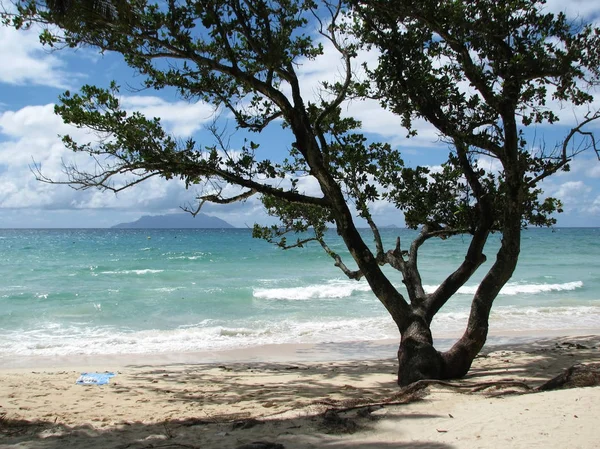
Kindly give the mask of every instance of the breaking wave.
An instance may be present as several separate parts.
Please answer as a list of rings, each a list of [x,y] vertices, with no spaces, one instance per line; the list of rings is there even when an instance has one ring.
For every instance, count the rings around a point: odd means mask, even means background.
[[[354,292],[369,292],[371,287],[365,282],[345,281],[338,280],[328,282],[324,284],[317,284],[300,287],[278,288],[255,288],[253,291],[253,298],[276,300],[299,300],[322,299],[331,299],[344,298],[352,296]]]
[[[365,282],[361,282],[336,280],[325,283],[298,287],[276,288],[257,288],[253,289],[253,297],[258,299],[281,300],[336,299],[349,297],[358,292],[370,292],[370,286]],[[533,295],[543,293],[558,291],[572,291],[583,287],[583,281],[576,281],[558,284],[531,284],[509,283],[502,288],[500,294],[510,296],[521,294],[526,294]],[[458,290],[458,294],[472,295],[476,292],[478,285],[464,286]],[[435,285],[425,285],[424,288],[427,293],[433,292],[439,286]]]
[[[120,275],[125,274],[123,275],[131,274],[142,275],[147,274],[160,273],[164,271],[165,270],[157,269],[140,269],[138,270],[131,270],[109,271],[103,271],[99,273],[102,274],[116,274]]]
[[[500,292],[501,295],[506,295],[510,296],[520,294],[534,294],[545,293],[555,291],[571,291],[583,287],[583,282],[578,281],[559,284],[530,284],[508,283],[504,286]],[[474,286],[463,286],[458,291],[459,294],[472,295],[477,291],[478,285]],[[424,287],[426,292],[429,293],[433,292],[439,286],[435,285],[425,285]]]

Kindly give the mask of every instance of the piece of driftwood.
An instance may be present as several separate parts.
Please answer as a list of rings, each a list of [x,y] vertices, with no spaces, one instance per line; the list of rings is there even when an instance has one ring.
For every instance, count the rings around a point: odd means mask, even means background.
[[[559,375],[551,379],[537,388],[536,391],[548,391],[552,390],[583,387],[596,386],[600,385],[600,363],[591,363],[589,364],[578,364],[572,366]]]
[[[278,443],[269,442],[263,441],[258,441],[256,442],[248,443],[240,446],[235,449],[285,449],[283,445]]]

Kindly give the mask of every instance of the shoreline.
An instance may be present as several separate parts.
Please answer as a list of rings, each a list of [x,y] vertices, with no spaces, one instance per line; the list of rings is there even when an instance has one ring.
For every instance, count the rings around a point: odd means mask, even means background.
[[[441,385],[428,386],[420,400],[401,404],[397,401],[376,408],[365,417],[344,414],[337,424],[326,421],[322,415],[327,409],[348,407],[361,402],[382,403],[398,397],[399,390],[395,382],[396,361],[392,357],[381,360],[313,361],[222,361],[218,363],[183,363],[166,359],[159,364],[138,364],[133,360],[115,371],[115,375],[107,385],[75,385],[80,370],[47,368],[0,368],[0,449],[122,448],[141,449],[160,446],[211,449],[234,449],[254,441],[276,442],[286,449],[323,448],[410,448],[455,449],[514,447],[574,448],[593,449],[600,439],[597,417],[600,387],[579,388],[522,395],[506,393],[494,398],[502,390],[494,389],[467,394]],[[472,369],[459,384],[475,386],[509,379],[536,387],[576,363],[600,363],[600,334],[580,336],[549,337],[520,343],[491,345],[475,360]]]
[[[206,364],[267,362],[272,363],[319,362],[335,362],[395,359],[398,348],[399,339],[309,343],[293,343],[273,344],[241,348],[186,352],[101,354],[84,354],[45,356],[0,356],[0,371],[27,369],[72,369],[77,368],[83,371],[111,371],[134,365]],[[577,337],[589,335],[600,335],[599,329],[581,329],[526,331],[490,331],[483,353],[498,346],[523,344],[560,337]],[[461,335],[448,333],[434,337],[434,345],[439,350],[447,350]]]

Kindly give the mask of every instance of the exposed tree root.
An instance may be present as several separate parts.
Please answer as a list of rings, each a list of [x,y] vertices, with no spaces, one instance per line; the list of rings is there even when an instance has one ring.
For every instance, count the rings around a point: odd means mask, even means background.
[[[574,365],[567,369],[562,373],[537,388],[536,391],[547,391],[559,389],[576,388],[581,387],[596,386],[600,385],[600,363],[592,363],[588,364],[580,364]]]
[[[479,392],[487,389],[494,388],[496,389],[510,387],[516,387],[521,388],[527,391],[531,390],[530,386],[523,382],[510,379],[496,381],[473,383],[459,383],[439,380],[431,379],[427,379],[416,382],[405,388],[424,388],[431,385],[438,385],[453,389],[464,390],[469,393]]]
[[[340,403],[327,402],[321,401],[320,404],[331,406],[322,416],[334,413],[338,414],[358,410],[357,415],[364,417],[376,410],[386,406],[401,405],[422,399],[427,393],[425,389],[430,386],[435,385],[463,391],[469,393],[477,393],[493,389],[495,390],[485,394],[492,397],[504,395],[533,393],[560,389],[596,386],[600,385],[600,363],[592,363],[590,364],[577,364],[567,369],[562,373],[537,388],[533,388],[524,382],[510,379],[495,381],[475,383],[459,383],[432,379],[420,380],[402,389],[396,394],[381,402],[368,402],[356,401],[352,404],[344,406]]]

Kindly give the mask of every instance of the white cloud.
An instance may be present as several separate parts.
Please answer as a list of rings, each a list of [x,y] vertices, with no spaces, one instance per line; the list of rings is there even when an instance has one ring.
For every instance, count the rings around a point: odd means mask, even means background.
[[[0,83],[4,83],[16,85],[38,85],[64,89],[70,87],[74,80],[82,78],[82,74],[76,73],[68,70],[65,61],[58,56],[56,52],[50,52],[42,47],[39,41],[38,32],[34,29],[23,31],[4,26],[0,26],[0,76]]]
[[[52,104],[40,106],[28,106],[16,111],[7,111],[0,114],[0,133],[9,138],[0,143],[0,208],[38,208],[59,210],[64,209],[92,209],[113,208],[148,211],[175,207],[193,199],[193,192],[186,191],[181,180],[166,181],[158,178],[153,178],[140,185],[124,191],[118,195],[97,190],[76,191],[65,185],[55,185],[38,182],[29,168],[33,161],[40,165],[44,176],[56,180],[66,179],[63,170],[63,161],[76,163],[81,170],[92,172],[96,169],[95,162],[87,154],[75,154],[66,149],[57,134],[68,134],[82,142],[93,141],[94,136],[86,131],[64,124],[60,118],[54,114]],[[184,111],[181,128],[189,127],[191,113]],[[177,117],[172,116],[168,122],[174,129],[178,129]],[[167,112],[173,109],[171,104],[164,102],[160,104]]]
[[[551,85],[546,96],[546,102],[548,108],[559,118],[558,125],[571,127],[575,127],[582,123],[588,115],[593,116],[594,111],[600,111],[600,90],[594,89],[589,92],[594,98],[592,102],[587,104],[576,106],[558,101],[551,98],[556,89]],[[587,129],[598,129],[600,126],[600,120],[596,120],[586,125]],[[551,127],[556,125],[545,122],[540,126],[544,127]]]
[[[485,170],[486,172],[496,174],[500,173],[503,169],[502,164],[499,159],[488,156],[481,155],[477,159],[477,163],[478,167]]]
[[[586,154],[581,154],[576,156],[569,164],[570,170],[566,172],[564,171],[560,171],[553,175],[553,178],[567,178],[571,179],[576,177],[579,178],[600,178],[600,161],[591,150]]]
[[[404,148],[417,147],[440,147],[440,134],[432,125],[422,120],[416,120],[413,124],[418,133],[416,137],[407,140],[407,131],[402,127],[400,117],[382,108],[378,102],[373,100],[346,102],[343,106],[345,115],[354,117],[363,123],[362,131],[379,135],[393,145],[400,145]],[[333,82],[343,80],[343,65],[339,54],[330,42],[322,38],[318,41],[323,45],[324,54],[312,60],[302,60],[298,71],[302,91],[305,96],[316,102],[320,96],[327,96],[321,85],[323,81]],[[588,111],[600,110],[600,91],[591,91],[596,98],[591,104],[574,107],[560,103],[551,98],[556,89],[549,85],[545,108],[552,111],[560,118],[559,125],[572,127],[581,121]],[[597,1],[580,0],[569,2],[549,1],[545,9],[554,12],[565,10],[570,17],[578,17],[588,21],[600,17],[600,6]],[[367,63],[369,67],[377,66],[378,52],[374,50],[361,50],[353,62],[353,69],[359,79],[363,74],[362,64]],[[472,94],[477,94],[469,83],[463,81],[460,85],[462,91]],[[600,125],[599,121],[590,125],[595,128]],[[543,124],[546,132],[549,128],[550,124]]]
[[[600,213],[600,209],[598,206],[598,199],[596,194],[590,186],[579,180],[580,181],[568,181],[556,186],[550,186],[546,189],[546,193],[550,196],[560,199],[563,203],[564,213],[558,216],[559,223],[563,222],[567,222],[571,225],[580,226],[584,226],[592,220]]]
[[[0,133],[10,137],[17,138],[27,137],[30,138],[54,136],[58,134],[67,132],[74,128],[65,125],[60,117],[54,114],[54,104],[48,104],[46,105],[27,106],[15,111],[6,111],[0,114]]]
[[[591,203],[591,204],[588,210],[590,214],[599,215],[600,215],[600,195],[598,195]]]
[[[199,101],[195,103],[191,103],[184,101],[169,102],[161,98],[154,96],[126,96],[121,98],[121,103],[124,108],[129,111],[137,111],[149,118],[159,117],[165,126],[167,131],[179,137],[188,137],[201,128],[215,117],[215,108],[209,104]]]
[[[131,214],[138,210],[137,217],[143,214],[177,212],[179,206],[194,205],[196,196],[203,194],[201,185],[186,190],[183,181],[176,179],[166,181],[159,178],[152,178],[139,185],[115,194],[94,189],[77,191],[65,185],[48,184],[37,181],[30,168],[33,161],[39,164],[44,175],[55,180],[66,179],[63,170],[63,161],[76,163],[83,171],[93,172],[96,167],[92,158],[85,154],[75,154],[66,149],[60,140],[59,135],[68,134],[81,142],[93,141],[95,136],[90,132],[64,124],[59,116],[55,115],[52,104],[29,106],[17,110],[0,112],[0,135],[6,138],[0,142],[0,206],[11,218],[10,223],[19,223],[15,210],[49,210],[59,223],[64,223],[57,211],[77,210],[102,211],[115,216],[115,211],[128,214],[127,218],[114,218],[114,222],[132,220]],[[196,130],[208,119],[212,109],[201,103],[189,105],[182,102],[172,103],[153,97],[124,98],[124,105],[136,108],[150,117],[159,116],[172,132],[187,135]],[[256,220],[269,222],[264,213],[264,209],[258,198],[254,197],[244,203],[228,206],[206,205],[203,211],[220,217],[237,226],[252,225]],[[301,179],[300,189],[307,193],[320,192],[314,178]],[[44,225],[44,221],[37,215],[29,213],[26,226]],[[223,193],[226,197],[240,193],[240,188],[227,185]],[[91,215],[78,213],[84,226],[90,226]],[[107,226],[105,220],[100,225]]]
[[[586,169],[586,175],[591,178],[600,178],[600,161],[593,161],[593,163],[592,164],[587,166]]]
[[[544,10],[552,13],[564,12],[569,18],[574,19],[579,18],[584,20],[597,22],[600,17],[600,6],[597,0],[572,0],[568,1],[560,0],[548,0],[544,6]]]
[[[312,176],[305,176],[299,178],[298,183],[298,191],[303,194],[306,195],[318,197],[322,197],[323,194],[317,179]]]
[[[154,96],[121,97],[122,106],[130,112],[137,111],[143,114],[150,119],[156,117],[160,118],[167,131],[179,137],[188,137],[214,118],[214,107],[202,102],[190,103],[182,101],[170,102]],[[27,106],[15,111],[6,111],[0,114],[0,133],[13,137],[25,137],[29,138],[55,136],[59,134],[73,133],[75,128],[64,124],[61,118],[54,114],[54,104]],[[83,138],[93,139],[92,133],[80,129],[77,134]]]
[[[589,193],[592,189],[588,186],[582,181],[569,181],[562,184],[556,191],[553,195],[562,200],[566,202],[578,202]]]
[[[417,131],[417,135],[411,138],[407,138],[408,132],[401,124],[401,118],[397,115],[389,111],[384,109],[374,100],[366,100],[364,101],[356,101],[349,103],[346,114],[362,121],[362,130],[366,132],[375,134],[380,136],[392,145],[400,145],[406,152],[406,149],[427,147],[426,148],[436,147],[441,145],[439,132],[434,126],[422,119],[414,119],[413,126]]]
[[[43,184],[35,180],[28,166],[33,158],[42,164],[44,173],[55,178],[61,178],[62,160],[75,160],[83,168],[93,169],[89,156],[69,153],[57,138],[57,134],[72,133],[83,140],[93,138],[90,134],[65,125],[52,111],[53,105],[31,106],[12,111],[5,105],[0,108],[0,132],[8,139],[0,143],[0,208],[18,208],[26,213],[23,208],[42,208],[53,212],[81,208],[80,213],[118,210],[130,215],[121,222],[137,218],[131,215],[137,211],[163,213],[193,200],[195,192],[185,190],[180,182],[152,179],[133,189],[127,190],[117,195],[95,191],[77,192],[65,186]],[[0,26],[0,82],[16,85],[40,85],[61,88],[70,87],[81,75],[69,72],[64,57],[58,53],[49,53],[40,46],[36,32],[20,32]],[[180,137],[190,136],[213,118],[213,108],[200,102],[192,104],[183,101],[169,102],[156,96],[139,96],[123,97],[123,105],[129,110],[138,110],[150,118],[160,117],[167,130]],[[416,139],[405,140],[406,130],[402,128],[399,117],[382,109],[376,101],[352,101],[344,105],[345,114],[353,116],[362,121],[364,131],[382,136],[392,144],[399,144],[407,148],[415,146],[432,147],[438,145],[438,135],[433,127],[423,122],[415,123],[420,135]],[[312,62],[306,61],[299,71],[304,94],[317,96],[321,93],[319,86],[322,81],[340,79],[340,61],[326,45],[326,54]],[[600,200],[583,181],[568,177],[556,180],[569,180],[559,185],[546,184],[571,205],[578,204],[589,212],[600,207]],[[236,225],[250,224],[264,216],[261,203],[254,197],[244,205],[238,204],[226,207],[207,205],[205,211],[219,216]],[[599,6],[595,0],[566,2],[550,0],[547,6],[549,10],[571,9],[583,17],[598,16]],[[377,202],[372,210],[380,217],[397,222],[398,211],[387,202]],[[299,188],[305,193],[320,196],[320,189],[313,177],[301,178]],[[590,177],[600,177],[600,164],[591,166],[582,165],[581,174]],[[363,52],[354,68],[358,68],[361,61],[375,62],[378,54]],[[564,124],[574,123],[571,110],[559,110]]]

